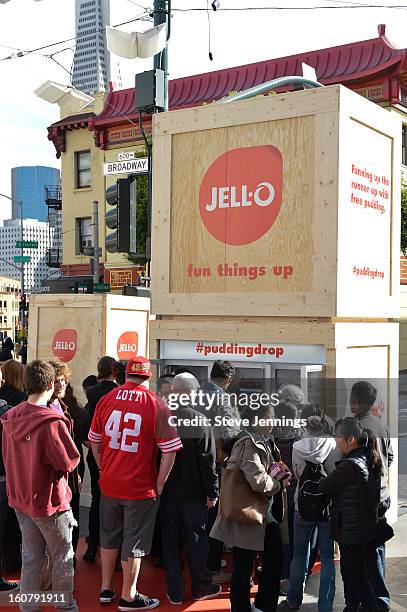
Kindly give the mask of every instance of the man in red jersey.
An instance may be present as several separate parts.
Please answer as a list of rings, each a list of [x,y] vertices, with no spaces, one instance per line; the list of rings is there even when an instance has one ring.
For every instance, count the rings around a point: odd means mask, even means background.
[[[145,357],[136,357],[128,362],[126,369],[126,383],[106,395],[98,402],[89,434],[89,439],[95,459],[101,471],[100,535],[102,570],[102,585],[100,596],[100,603],[111,603],[116,597],[112,582],[116,559],[120,546],[123,571],[122,596],[119,603],[119,611],[156,609],[160,600],[147,597],[137,592],[137,582],[142,558],[150,552],[159,499],[164,485],[173,466],[176,452],[182,448],[182,443],[175,428],[169,425],[170,410],[166,404],[142,384],[151,376],[150,363]],[[158,448],[163,453],[158,476],[156,466]]]

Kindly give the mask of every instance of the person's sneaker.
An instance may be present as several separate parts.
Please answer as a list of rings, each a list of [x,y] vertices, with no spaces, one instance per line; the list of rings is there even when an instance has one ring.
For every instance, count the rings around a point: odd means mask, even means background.
[[[211,572],[213,585],[214,584],[221,584],[230,582],[231,576],[231,572],[225,572],[222,570],[220,570],[216,572]]]
[[[100,603],[112,603],[112,602],[116,597],[116,592],[112,589],[104,589],[104,590],[100,592],[99,599]]]
[[[221,560],[221,566],[220,564],[221,569],[226,567],[227,565],[227,561],[224,559]]]
[[[182,599],[179,599],[172,597],[168,594],[167,593],[167,598],[170,603],[170,604],[177,605],[182,605],[183,602]]]
[[[254,603],[252,603],[252,612],[263,612],[260,609],[256,607]]]
[[[2,593],[6,593],[14,590],[18,588],[19,584],[15,582],[10,582],[4,579],[0,579],[0,592]]]
[[[135,598],[131,601],[128,601],[122,598],[120,599],[118,609],[119,611],[124,612],[135,610],[143,610],[154,609],[160,605],[160,600],[156,599],[150,598],[141,594],[136,594]]]
[[[194,595],[193,596],[193,600],[196,601],[202,601],[212,599],[216,597],[222,592],[222,588],[220,584],[212,584],[210,588],[206,591],[205,592]]]

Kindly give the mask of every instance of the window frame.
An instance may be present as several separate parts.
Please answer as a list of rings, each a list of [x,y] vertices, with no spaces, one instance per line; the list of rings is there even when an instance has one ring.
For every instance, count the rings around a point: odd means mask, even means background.
[[[85,217],[79,217],[75,218],[75,233],[76,237],[75,244],[75,255],[79,256],[83,256],[84,246],[91,246],[92,242],[92,216],[87,216]],[[90,245],[84,243],[84,238],[89,239],[89,234],[83,234],[83,222],[88,219],[91,230],[90,239]],[[89,240],[86,241],[89,242]]]
[[[91,187],[92,178],[91,163],[91,150],[82,150],[80,151],[75,151],[74,156],[75,181],[75,189],[87,189]],[[81,155],[89,154],[89,167],[84,168],[80,168],[80,161]],[[81,182],[81,175],[84,173],[89,173],[89,183],[83,184]]]

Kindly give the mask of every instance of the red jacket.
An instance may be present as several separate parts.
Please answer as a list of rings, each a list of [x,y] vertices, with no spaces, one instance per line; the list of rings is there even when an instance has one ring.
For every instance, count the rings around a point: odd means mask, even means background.
[[[1,420],[3,427],[3,437],[2,446],[6,475],[8,501],[10,506],[30,516],[50,516],[56,512],[66,510],[70,507],[71,493],[68,484],[67,475],[79,464],[80,456],[67,428],[68,422],[63,415],[50,408],[25,402],[6,412]]]

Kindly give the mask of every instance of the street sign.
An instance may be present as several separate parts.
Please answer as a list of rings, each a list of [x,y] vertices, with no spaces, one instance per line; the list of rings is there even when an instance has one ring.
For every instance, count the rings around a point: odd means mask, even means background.
[[[91,257],[94,257],[95,251],[93,246],[84,246],[83,251],[83,255]],[[101,257],[102,253],[102,249],[103,248],[99,247],[98,252],[98,256]]]
[[[15,263],[27,263],[31,261],[31,256],[27,256],[23,255],[24,256],[14,256],[13,259]]]
[[[77,287],[77,293],[86,293],[90,292],[87,290],[89,289],[88,285],[84,285],[78,284]]]
[[[93,289],[94,287],[94,292],[110,292],[111,287],[110,284],[111,283],[94,283]]]
[[[139,158],[131,160],[124,161],[110,162],[104,163],[104,176],[123,174],[142,174],[148,172],[148,158]]]
[[[121,162],[120,161],[132,160],[136,158],[136,153],[133,151],[127,151],[129,152],[124,152],[118,153],[117,160],[117,161]]]
[[[28,248],[37,249],[38,247],[38,241],[20,240],[16,242],[16,248]]]

